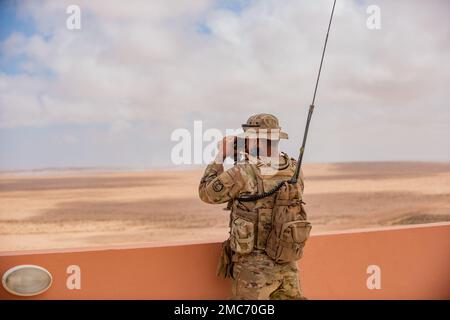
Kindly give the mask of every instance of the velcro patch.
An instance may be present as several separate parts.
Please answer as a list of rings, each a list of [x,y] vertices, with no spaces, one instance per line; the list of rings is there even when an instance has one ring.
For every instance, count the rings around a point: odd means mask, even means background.
[[[224,186],[222,182],[218,179],[212,184],[212,189],[216,192],[221,192],[219,191],[223,190]]]

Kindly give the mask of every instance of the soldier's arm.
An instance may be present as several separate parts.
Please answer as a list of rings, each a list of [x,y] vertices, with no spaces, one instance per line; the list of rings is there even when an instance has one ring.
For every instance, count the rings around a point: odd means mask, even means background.
[[[224,172],[223,164],[211,163],[213,164],[208,165],[201,180],[199,187],[199,195],[201,200],[207,203],[215,204],[224,203],[234,198],[238,195],[244,184],[240,171],[236,166]]]

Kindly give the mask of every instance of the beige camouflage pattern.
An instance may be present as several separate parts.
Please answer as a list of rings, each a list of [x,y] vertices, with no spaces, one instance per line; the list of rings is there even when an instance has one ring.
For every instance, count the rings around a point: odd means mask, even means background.
[[[245,219],[237,217],[238,218],[232,219],[231,223],[230,238],[230,246],[233,251],[244,254],[250,253],[253,250],[255,237],[254,232],[254,223]]]
[[[257,136],[261,138],[276,140],[283,139],[288,139],[288,134],[282,131],[277,118],[274,115],[262,113],[261,114],[257,114],[250,117],[245,124],[242,125],[244,132],[238,136],[242,138],[249,137],[257,138]]]
[[[231,244],[233,255],[232,260],[234,264],[232,269],[233,281],[232,299],[300,299],[302,296],[298,279],[296,263],[277,264],[271,258],[267,256],[264,250],[269,229],[264,235],[265,225],[271,222],[271,214],[274,203],[275,195],[252,202],[241,202],[234,199],[243,195],[256,194],[273,188],[278,182],[287,180],[292,177],[295,169],[295,159],[289,159],[288,155],[282,154],[279,161],[276,165],[271,163],[269,158],[259,157],[256,162],[250,160],[248,163],[238,164],[225,171],[222,164],[213,163],[207,166],[199,186],[199,196],[205,202],[213,204],[227,203],[231,200],[233,202],[231,215],[240,210],[247,211],[257,211],[261,213],[258,228],[262,233],[258,232],[259,237],[255,242],[253,249],[249,254],[250,248],[246,248],[245,242]],[[231,231],[233,228],[232,223],[238,223],[241,227],[238,232],[244,232],[250,229],[245,223],[234,218],[230,222]],[[298,184],[301,194],[304,190],[303,175],[301,175]],[[240,246],[241,253],[236,253],[234,246]],[[232,234],[230,234],[230,242],[233,242]],[[241,237],[246,238],[245,233]],[[257,176],[263,178],[258,180]]]
[[[276,263],[261,250],[256,250],[247,255],[235,255],[233,258],[235,261],[233,268],[232,299],[241,300],[260,300],[303,299],[297,274],[298,272],[296,262],[281,264]]]
[[[253,194],[257,194],[257,187],[258,181],[255,172],[256,170],[263,180],[263,190],[269,190],[278,184],[278,182],[290,179],[294,173],[296,161],[283,154],[278,163],[274,165],[264,157],[259,157],[245,163],[236,165],[224,172],[223,164],[212,163],[208,165],[201,180],[199,187],[199,195],[202,201],[212,204],[216,204],[225,203],[240,196]],[[253,202],[239,203],[250,211],[256,208],[273,208],[273,197],[269,197]],[[302,192],[304,188],[303,175],[301,171],[298,183]]]

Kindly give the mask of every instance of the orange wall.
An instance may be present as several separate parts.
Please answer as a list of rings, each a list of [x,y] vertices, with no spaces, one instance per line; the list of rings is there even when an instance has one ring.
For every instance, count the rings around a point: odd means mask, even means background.
[[[307,245],[304,257],[299,264],[304,293],[309,299],[450,299],[450,223],[442,223],[420,226],[346,232],[312,236]],[[215,272],[220,250],[220,243],[207,243],[159,247],[124,247],[93,249],[0,253],[0,275],[11,267],[21,264],[36,264],[48,269],[53,276],[53,285],[48,291],[33,298],[42,299],[227,299],[231,282],[216,277]],[[66,271],[69,265],[78,265],[81,270],[81,289],[67,289],[66,282],[69,275]],[[378,265],[381,271],[381,289],[368,289],[366,283],[368,277],[367,270],[368,265]],[[10,299],[15,297],[0,287],[0,299]]]

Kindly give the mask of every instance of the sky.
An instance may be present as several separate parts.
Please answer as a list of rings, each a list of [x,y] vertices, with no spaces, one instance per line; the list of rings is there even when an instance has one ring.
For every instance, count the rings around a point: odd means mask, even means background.
[[[145,168],[175,167],[170,154],[177,142],[170,139],[176,129],[185,129],[193,135],[194,121],[202,121],[203,130],[215,128],[221,131],[238,128],[254,113],[272,113],[278,117],[283,130],[289,133],[290,139],[282,143],[281,148],[296,158],[298,154],[333,0],[234,0],[122,1],[118,0],[78,1],[22,1],[0,0],[0,170],[20,170],[40,168],[96,167]],[[338,0],[328,45],[305,155],[305,162],[387,161],[450,161],[450,59],[450,34],[450,1],[430,0],[369,1]],[[81,11],[81,29],[67,29],[67,6],[77,4]],[[371,14],[366,11],[371,4],[380,8],[380,29],[368,29],[367,22]]]

